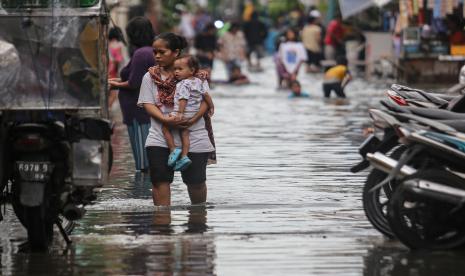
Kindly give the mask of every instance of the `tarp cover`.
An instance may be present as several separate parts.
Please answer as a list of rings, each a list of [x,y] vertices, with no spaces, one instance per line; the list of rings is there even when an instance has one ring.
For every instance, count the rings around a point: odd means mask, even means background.
[[[382,6],[390,2],[392,0],[339,0],[340,9],[342,14],[343,18],[346,18],[356,14],[374,5],[381,6]]]
[[[100,76],[99,69],[106,60],[103,46],[100,22],[99,17],[71,16],[4,16],[0,15],[0,87],[0,109],[31,109],[100,107],[100,94],[104,88],[106,76]],[[99,58],[99,46],[101,55]]]

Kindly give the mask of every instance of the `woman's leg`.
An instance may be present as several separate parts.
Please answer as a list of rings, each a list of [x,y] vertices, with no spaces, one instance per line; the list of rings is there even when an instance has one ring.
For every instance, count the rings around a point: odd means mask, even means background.
[[[189,185],[188,187],[188,191],[190,199],[192,204],[198,204],[205,203],[207,198],[207,187],[205,182],[202,183],[194,185]]]
[[[174,172],[167,164],[169,154],[169,149],[161,147],[151,147],[147,147],[147,154],[148,152],[150,174],[152,185],[152,195],[153,201],[156,206],[169,206],[171,202],[170,201],[170,185],[173,181]]]
[[[208,160],[209,153],[190,153],[188,155],[192,162],[190,166],[185,170],[181,172],[181,174],[183,181],[187,186],[190,199],[192,204],[198,204],[205,203],[207,198],[206,173],[206,168]]]
[[[152,190],[152,196],[154,204],[154,205],[159,206],[170,206],[170,194],[171,196],[170,187],[170,183],[168,182],[161,182],[159,183],[153,183]]]

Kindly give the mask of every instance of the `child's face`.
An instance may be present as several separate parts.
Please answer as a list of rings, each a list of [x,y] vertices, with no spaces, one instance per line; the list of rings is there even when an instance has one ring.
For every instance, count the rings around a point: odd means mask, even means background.
[[[240,69],[236,68],[237,69],[232,70],[231,75],[235,77],[237,77],[241,75],[242,74]]]
[[[177,59],[174,64],[174,71],[176,79],[181,80],[189,78],[193,76],[194,72],[194,70],[189,67],[187,63],[187,59],[185,58],[181,58],[183,59]]]
[[[301,86],[297,84],[292,84],[291,89],[292,92],[296,94],[300,94],[301,92]]]

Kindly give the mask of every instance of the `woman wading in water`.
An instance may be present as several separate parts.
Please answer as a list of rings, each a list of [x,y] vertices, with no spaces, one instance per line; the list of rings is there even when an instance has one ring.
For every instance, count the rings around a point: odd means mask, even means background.
[[[207,194],[206,179],[206,168],[209,158],[214,158],[214,144],[209,119],[205,122],[204,115],[208,109],[208,105],[203,101],[198,112],[191,118],[187,120],[178,120],[174,117],[169,117],[168,114],[173,111],[175,93],[177,81],[174,75],[174,63],[176,59],[187,45],[185,38],[172,33],[163,33],[156,37],[152,45],[157,66],[151,67],[143,78],[138,102],[138,106],[143,106],[151,118],[151,125],[145,146],[147,150],[150,174],[153,187],[152,192],[153,200],[155,205],[169,206],[171,202],[171,192],[170,185],[173,181],[174,171],[167,163],[170,152],[162,131],[162,126],[165,125],[172,129],[176,128],[180,129],[189,128],[190,147],[188,155],[192,163],[187,169],[181,172],[183,181],[187,186],[191,203],[196,204],[205,203]],[[196,77],[207,80],[207,74],[200,70]],[[177,134],[175,138],[176,147],[182,145]]]

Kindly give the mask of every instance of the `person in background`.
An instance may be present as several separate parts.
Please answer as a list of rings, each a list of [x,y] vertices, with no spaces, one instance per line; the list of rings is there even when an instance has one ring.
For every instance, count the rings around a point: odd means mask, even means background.
[[[189,44],[191,46],[196,33],[194,27],[194,16],[191,12],[187,11],[185,7],[182,5],[180,20],[178,27],[181,34],[185,37]]]
[[[302,90],[300,82],[296,80],[292,81],[291,81],[290,85],[291,91],[290,96],[289,94],[288,98],[296,98],[300,97],[307,98],[309,97],[309,94],[303,91]]]
[[[210,72],[213,67],[214,57],[215,59],[215,53],[218,47],[217,40],[216,32],[216,28],[212,22],[205,27],[203,31],[196,35],[194,43],[194,46],[196,50],[196,56],[200,64],[200,68],[204,69]]]
[[[114,79],[118,78],[121,71],[124,66],[125,66],[129,59],[126,48],[122,31],[119,27],[114,27],[109,30],[109,41],[108,46],[109,54],[108,77],[110,79]],[[109,108],[111,108],[116,100],[118,96],[118,89],[114,89],[110,90],[109,99]]]
[[[289,86],[290,82],[297,79],[297,76],[302,63],[304,63],[307,59],[307,54],[302,42],[299,41],[297,32],[292,29],[287,29],[285,37],[285,41],[280,44],[278,50],[276,62],[278,71],[279,83],[279,87],[283,87],[283,82],[286,82],[284,86]]]
[[[324,97],[329,98],[332,91],[334,91],[339,98],[346,98],[344,91],[345,86],[349,83],[352,78],[347,66],[348,64],[346,57],[342,56],[337,56],[336,61],[337,65],[332,67],[327,70],[324,76],[323,87]]]
[[[337,14],[336,16],[328,25],[324,42],[325,44],[325,60],[335,60],[336,57],[341,56],[345,56],[346,52],[344,38],[344,30],[342,24],[342,18],[340,14]]]
[[[155,61],[153,53],[152,44],[154,37],[154,33],[151,22],[146,17],[136,17],[127,24],[126,31],[129,40],[130,54],[131,58],[128,64],[121,70],[120,79],[109,79],[109,84],[112,89],[119,89],[118,96],[123,117],[123,122],[127,127],[129,135],[131,147],[134,155],[136,171],[146,171],[148,167],[147,155],[144,146],[150,127],[150,116],[142,109],[137,107],[137,103],[139,96],[139,91],[143,77],[150,67],[155,66]]]
[[[307,72],[318,72],[320,71],[322,55],[321,38],[321,31],[322,33],[321,27],[317,24],[319,19],[314,17],[309,17],[307,24],[302,31],[302,41],[306,49],[307,53]]]
[[[236,23],[232,23],[229,30],[219,39],[220,53],[220,57],[225,63],[227,69],[228,75],[228,79],[230,79],[233,66],[234,67],[241,67],[241,62],[246,59],[246,43],[243,32],[240,30],[240,26]]]
[[[247,44],[247,62],[249,68],[258,70],[262,70],[260,60],[262,58],[264,50],[264,42],[268,34],[268,28],[264,23],[259,20],[259,16],[256,11],[252,13],[251,20],[247,22],[243,25],[243,29],[245,36]],[[257,60],[254,66],[252,63],[251,57],[254,52]]]
[[[251,83],[250,82],[247,76],[243,74],[240,67],[236,66],[234,66],[231,71],[231,76],[228,81],[229,83],[237,85],[247,84]]]
[[[202,8],[199,8],[196,13],[195,15],[194,22],[194,28],[196,33],[200,33],[203,29],[204,30],[207,25],[212,22],[212,18],[210,14]]]

